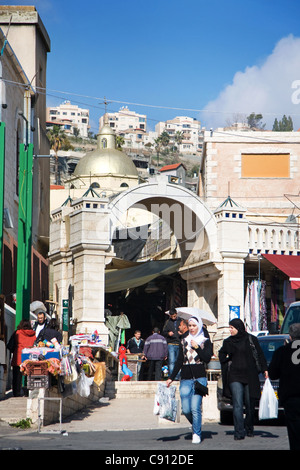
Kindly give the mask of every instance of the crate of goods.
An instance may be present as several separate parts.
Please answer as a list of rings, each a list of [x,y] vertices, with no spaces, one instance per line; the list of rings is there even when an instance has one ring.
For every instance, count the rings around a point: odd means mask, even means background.
[[[48,362],[46,361],[32,361],[28,362],[26,367],[27,371],[27,373],[29,376],[34,375],[42,376],[43,375],[48,375]]]
[[[48,389],[50,386],[49,374],[45,375],[29,375],[27,378],[27,388],[31,390],[40,388],[44,388]]]

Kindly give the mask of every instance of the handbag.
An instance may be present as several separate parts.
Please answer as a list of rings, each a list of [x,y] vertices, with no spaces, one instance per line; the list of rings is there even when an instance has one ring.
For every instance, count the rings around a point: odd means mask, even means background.
[[[254,360],[255,360],[256,366],[258,373],[260,373],[262,372],[262,368],[260,363],[258,353],[254,343],[251,335],[249,333],[249,338],[250,346]]]
[[[194,388],[195,394],[201,395],[203,397],[207,395],[208,395],[208,387],[207,387],[199,382],[195,379],[194,380]]]

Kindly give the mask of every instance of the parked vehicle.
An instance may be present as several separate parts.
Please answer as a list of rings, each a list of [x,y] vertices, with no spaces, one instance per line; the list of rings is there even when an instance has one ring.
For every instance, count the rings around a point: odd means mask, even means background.
[[[265,356],[268,365],[270,364],[274,351],[285,344],[289,341],[289,334],[279,334],[277,335],[270,335],[258,336],[257,338]],[[233,419],[232,416],[232,402],[230,398],[223,396],[223,392],[222,377],[219,377],[217,385],[217,398],[218,408],[220,411],[220,422],[223,424],[230,422],[231,423]],[[278,380],[270,381],[273,387],[278,398],[277,392],[279,384]],[[264,374],[259,374],[260,385],[262,390],[265,381]],[[256,408],[258,411],[259,402],[256,402]],[[280,406],[278,411],[282,412],[283,410]]]
[[[298,301],[299,302],[294,302],[290,304],[285,315],[281,328],[280,333],[283,334],[288,334],[290,325],[294,323],[300,323],[300,302]]]

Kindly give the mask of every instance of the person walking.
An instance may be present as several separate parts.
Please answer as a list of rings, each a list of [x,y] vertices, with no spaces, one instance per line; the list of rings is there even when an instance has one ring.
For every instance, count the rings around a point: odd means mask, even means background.
[[[188,420],[192,425],[192,444],[199,444],[201,441],[202,419],[202,396],[195,391],[195,380],[206,387],[207,381],[205,364],[209,362],[213,353],[213,348],[210,339],[205,336],[201,319],[197,317],[191,317],[188,322],[188,331],[184,332],[184,323],[180,322],[180,330],[181,334],[179,354],[172,373],[166,383],[168,388],[170,386],[179,371],[181,371],[180,387],[179,388],[181,401],[182,411]]]
[[[180,322],[180,318],[178,318],[177,312],[175,308],[171,308],[169,311],[169,318],[166,322],[163,328],[162,335],[166,338],[168,346],[168,373],[170,378],[173,371],[175,363],[177,359],[179,352],[179,343],[180,343],[178,331],[178,326]],[[175,378],[179,380],[179,377]]]
[[[32,329],[30,321],[22,320],[19,324],[16,331],[13,334],[7,346],[12,353],[12,357],[11,364],[13,373],[12,376],[12,389],[14,397],[21,397],[22,381],[22,374],[20,370],[20,366],[22,362],[21,358],[22,350],[25,348],[30,348],[33,346],[36,339],[35,331]]]
[[[259,378],[259,373],[253,353],[251,343],[255,346],[258,361],[260,365],[260,370],[264,372],[266,378],[268,377],[267,364],[262,350],[256,337],[247,333],[243,321],[236,318],[229,322],[230,336],[223,341],[223,345],[219,351],[219,359],[222,367],[223,387],[223,394],[228,388],[232,398],[233,410],[234,432],[234,439],[239,440],[244,439],[245,434],[249,437],[254,437],[254,423],[255,401],[260,398],[261,394]],[[243,414],[244,404],[246,412],[245,421]]]
[[[300,450],[300,323],[293,323],[289,329],[289,333],[291,342],[277,349],[274,353],[271,361],[269,365],[269,376],[271,380],[275,380],[279,379],[279,385],[278,394],[279,400],[284,409],[289,440],[290,450]]]
[[[153,334],[146,339],[144,349],[144,357],[149,363],[148,376],[148,380],[152,380],[153,369],[155,372],[155,380],[157,381],[161,379],[162,367],[163,361],[167,359],[168,351],[167,343],[165,338],[160,334],[160,330],[157,326],[153,330]]]

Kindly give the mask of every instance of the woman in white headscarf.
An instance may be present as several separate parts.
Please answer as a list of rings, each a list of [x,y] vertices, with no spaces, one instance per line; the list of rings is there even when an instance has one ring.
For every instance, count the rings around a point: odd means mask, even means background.
[[[181,336],[180,351],[172,373],[167,382],[167,386],[171,386],[170,385],[180,370],[181,371],[180,390],[181,404],[183,413],[192,425],[192,433],[193,431],[192,443],[197,444],[201,443],[202,413],[201,407],[202,403],[202,396],[195,391],[195,380],[205,386],[207,385],[206,369],[205,364],[209,362],[213,353],[212,343],[209,338],[208,333],[204,331],[201,319],[197,317],[191,317],[188,322],[188,331]]]

